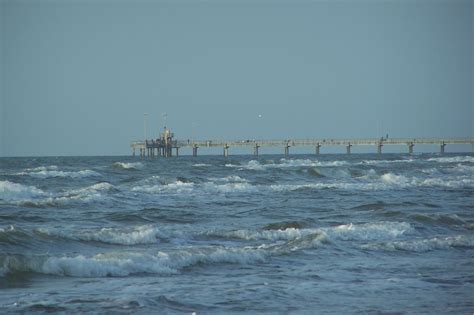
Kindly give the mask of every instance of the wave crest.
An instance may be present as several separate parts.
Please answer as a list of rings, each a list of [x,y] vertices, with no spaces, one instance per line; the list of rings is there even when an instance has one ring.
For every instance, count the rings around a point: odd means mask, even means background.
[[[41,197],[48,195],[43,191],[33,186],[28,186],[8,181],[0,181],[0,200],[12,201],[33,199]]]
[[[132,170],[136,170],[141,169],[145,166],[140,162],[116,162],[112,164],[113,167],[121,169]]]

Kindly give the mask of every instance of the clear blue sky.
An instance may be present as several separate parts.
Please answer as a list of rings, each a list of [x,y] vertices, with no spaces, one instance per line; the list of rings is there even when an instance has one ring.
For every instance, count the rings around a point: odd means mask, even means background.
[[[181,139],[192,138],[193,128],[198,139],[301,138],[378,137],[387,133],[392,137],[472,137],[474,132],[473,94],[473,1],[452,0],[348,1],[210,1],[179,1],[45,0],[39,1],[1,0],[1,59],[0,156],[47,155],[104,155],[129,154],[129,141],[143,138],[143,113],[148,113],[148,135],[155,135],[163,128],[161,114],[167,112],[167,123]]]

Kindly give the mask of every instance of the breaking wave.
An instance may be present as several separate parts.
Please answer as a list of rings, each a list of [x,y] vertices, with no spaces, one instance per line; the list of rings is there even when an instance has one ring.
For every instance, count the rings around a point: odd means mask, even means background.
[[[424,252],[436,250],[444,250],[452,248],[474,248],[474,236],[458,235],[459,236],[440,237],[436,237],[428,239],[424,239],[404,241],[396,241],[379,244],[367,244],[362,247],[368,249],[383,250],[394,251],[398,250],[414,252]]]
[[[43,191],[33,186],[28,186],[15,183],[8,181],[0,181],[0,200],[13,201],[29,199],[34,199],[48,195]]]
[[[179,181],[167,184],[149,185],[136,186],[132,187],[132,191],[137,192],[154,194],[152,193],[189,193],[193,192],[194,187],[194,183],[190,182],[186,183]]]
[[[117,189],[112,184],[105,182],[97,183],[83,188],[68,190],[64,192],[56,193],[46,193],[35,187],[12,183],[8,182],[0,182],[0,200],[4,200],[10,203],[25,206],[34,207],[53,206],[64,205],[74,201],[87,202],[104,199],[104,197],[108,196],[109,192]]]
[[[153,244],[165,239],[168,239],[171,235],[165,232],[161,229],[155,226],[145,225],[147,226],[139,226],[131,228],[102,228],[99,230],[85,230],[69,232],[65,231],[62,229],[38,229],[38,232],[46,235],[81,241],[93,241],[112,244],[126,245],[149,244]]]
[[[78,178],[91,177],[99,177],[103,175],[95,171],[90,170],[70,171],[61,171],[56,168],[39,167],[27,172],[21,172],[16,175],[26,175],[31,177],[40,178],[45,179],[43,178],[60,177]]]
[[[427,159],[427,161],[433,162],[444,163],[463,163],[467,162],[474,163],[474,157],[472,156],[456,156],[454,157],[436,157]]]
[[[264,261],[266,257],[265,252],[254,248],[242,248],[211,247],[195,249],[179,250],[171,253],[159,252],[155,255],[151,254],[127,252],[115,252],[99,254],[90,257],[82,255],[57,257],[44,255],[18,255],[0,254],[0,276],[8,273],[27,272],[32,272],[62,276],[85,277],[123,277],[133,274],[175,274],[184,268],[199,264],[220,264],[224,263],[239,264],[246,264]]]
[[[114,167],[119,169],[134,170],[138,170],[143,168],[145,166],[140,162],[135,162],[131,163],[123,162],[116,162],[112,164],[113,166]]]
[[[403,222],[376,222],[378,223],[357,224],[349,224],[326,228],[309,229],[287,228],[283,230],[268,230],[256,231],[246,230],[224,231],[209,231],[203,234],[210,236],[214,236],[233,239],[252,240],[268,240],[272,241],[289,240],[293,240],[311,235],[323,235],[329,240],[355,240],[362,241],[373,240],[394,239],[414,230],[409,223]]]
[[[251,160],[244,164],[226,164],[225,166],[230,168],[234,168],[252,170],[280,169],[294,168],[305,167],[334,167],[348,165],[348,161],[315,161],[308,159],[281,159],[279,164],[272,161],[263,164],[256,160]]]

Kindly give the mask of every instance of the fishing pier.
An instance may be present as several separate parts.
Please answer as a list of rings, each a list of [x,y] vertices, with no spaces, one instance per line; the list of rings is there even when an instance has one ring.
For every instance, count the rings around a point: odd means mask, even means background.
[[[192,156],[198,156],[198,148],[222,147],[224,157],[229,156],[231,147],[248,147],[254,156],[258,156],[260,147],[281,147],[284,155],[289,156],[291,147],[313,147],[316,155],[320,155],[322,147],[331,146],[342,146],[346,148],[346,153],[350,155],[352,146],[372,146],[376,149],[373,151],[382,154],[384,146],[395,145],[403,145],[407,147],[407,153],[413,154],[415,145],[437,145],[441,154],[445,153],[445,146],[451,144],[471,144],[474,151],[474,138],[386,138],[382,137],[377,139],[372,138],[360,139],[295,139],[273,140],[176,140],[174,139],[174,135],[170,130],[165,128],[165,131],[159,136],[161,138],[142,141],[134,141],[130,144],[133,157],[137,154],[142,157],[154,157],[159,156],[166,157],[179,156],[179,151],[183,148],[188,148],[192,149]]]

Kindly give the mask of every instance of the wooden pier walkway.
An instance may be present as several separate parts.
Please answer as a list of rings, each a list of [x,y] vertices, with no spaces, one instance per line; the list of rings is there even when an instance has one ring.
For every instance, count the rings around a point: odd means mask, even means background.
[[[384,145],[407,145],[407,153],[413,153],[414,145],[439,145],[439,153],[444,153],[446,145],[453,144],[470,144],[474,151],[474,138],[382,138],[376,139],[372,138],[360,139],[295,139],[273,140],[212,140],[175,140],[171,139],[162,139],[142,141],[135,141],[131,143],[132,153],[134,157],[137,150],[141,156],[162,156],[169,157],[173,155],[173,148],[177,157],[181,148],[192,148],[192,156],[198,156],[198,148],[209,147],[223,147],[223,156],[229,156],[229,149],[232,147],[249,147],[256,157],[259,153],[259,148],[264,147],[281,147],[285,156],[289,156],[291,147],[298,147],[305,146],[314,147],[316,155],[319,155],[322,147],[329,146],[346,146],[346,154],[351,154],[351,146],[374,146],[377,153],[382,153]]]

